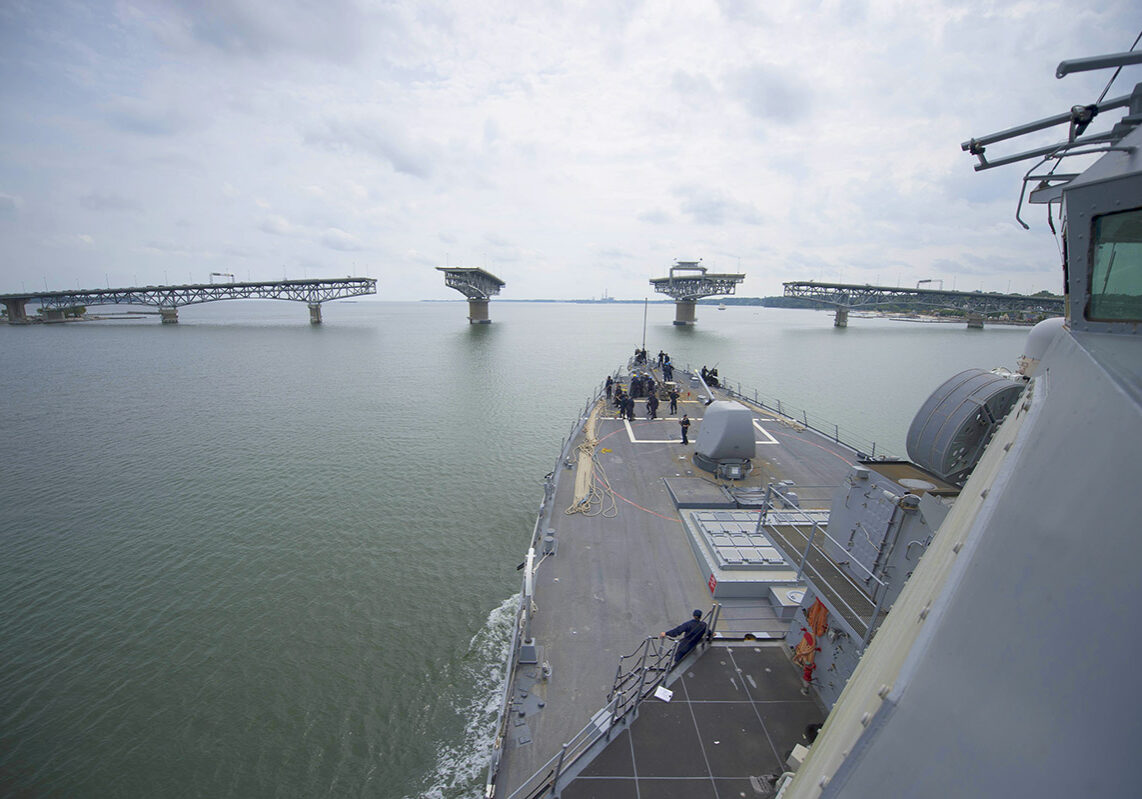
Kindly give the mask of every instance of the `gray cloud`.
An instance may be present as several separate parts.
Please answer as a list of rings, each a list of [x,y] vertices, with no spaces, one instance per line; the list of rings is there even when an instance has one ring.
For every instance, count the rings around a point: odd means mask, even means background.
[[[82,207],[95,211],[136,211],[141,209],[140,204],[134,200],[116,195],[104,194],[92,192],[81,197],[79,201]]]
[[[717,0],[717,4],[722,14],[727,20],[755,25],[761,25],[769,21],[761,8],[765,5],[751,0]]]
[[[784,125],[791,124],[807,116],[810,109],[810,91],[796,77],[774,66],[757,64],[731,72],[726,79],[730,92],[739,99],[750,114],[764,120]]]
[[[352,235],[338,228],[329,228],[324,233],[321,238],[322,245],[330,249],[349,252],[362,250],[363,248],[359,241]]]
[[[680,210],[696,222],[707,225],[722,225],[734,222],[756,225],[762,222],[760,214],[752,204],[742,202],[726,196],[721,192],[694,185],[677,186],[672,193],[680,199]]]
[[[15,218],[23,204],[22,198],[18,196],[5,193],[0,193],[0,218]]]
[[[277,0],[268,6],[256,0],[172,0],[172,6],[180,12],[188,33],[196,41],[225,54],[257,58],[292,53],[337,62],[352,61],[364,49],[370,17],[352,0],[324,0],[319,4],[303,0]],[[400,39],[404,29],[394,14],[382,17],[383,26],[393,38]]]
[[[280,276],[281,267],[344,270],[359,247],[396,276],[442,262],[486,264],[514,286],[514,297],[578,295],[586,268],[616,297],[644,296],[648,269],[666,269],[674,256],[699,257],[748,275],[743,294],[779,293],[779,281],[818,277],[863,282],[945,278],[989,290],[1057,282],[1057,249],[1038,206],[1026,212],[1034,231],[1025,234],[1012,221],[1022,168],[977,174],[957,145],[966,138],[1054,113],[1098,96],[1108,74],[1052,78],[1057,59],[1129,47],[1137,2],[1109,0],[1073,14],[1062,0],[996,8],[985,0],[937,0],[914,10],[856,0],[864,9],[817,3],[761,4],[738,0],[681,9],[635,0],[623,5],[387,0],[137,0],[88,3],[48,0],[0,4],[0,48],[7,71],[0,85],[0,217],[0,281],[18,279],[24,263],[82,284],[100,283],[110,267],[154,284],[190,242],[196,259],[258,279]],[[454,293],[431,271],[392,287],[391,298],[447,297]],[[1141,68],[1130,67],[1112,91],[1126,93]]]
[[[202,254],[184,244],[168,241],[153,240],[147,242],[144,246],[145,249],[161,253],[167,255],[187,256],[191,255]]]
[[[608,259],[623,260],[631,258],[632,254],[625,250],[617,248],[602,248],[597,251],[599,257]]]
[[[258,229],[268,234],[283,236],[291,235],[294,231],[293,227],[284,217],[273,215],[265,218],[258,224]]]
[[[673,90],[685,96],[708,96],[716,93],[715,88],[707,76],[693,73],[682,70],[676,70],[671,77],[671,86]]]
[[[652,224],[661,225],[670,223],[672,219],[670,215],[661,209],[652,209],[636,215],[638,220]]]
[[[178,109],[157,105],[149,101],[128,97],[118,97],[106,107],[105,117],[112,126],[122,131],[156,137],[168,137],[201,127],[201,121]]]
[[[933,265],[946,274],[990,277],[998,273],[1041,273],[1045,270],[1043,263],[1033,258],[1021,258],[1017,256],[981,255],[965,251],[954,258],[945,258],[936,260]],[[962,287],[961,290],[971,290],[970,286]]]
[[[398,172],[425,179],[432,174],[437,149],[427,141],[413,142],[397,124],[373,120],[356,120],[328,119],[325,124],[325,129],[312,131],[303,136],[306,144],[335,151],[346,150],[358,151],[387,162]]]

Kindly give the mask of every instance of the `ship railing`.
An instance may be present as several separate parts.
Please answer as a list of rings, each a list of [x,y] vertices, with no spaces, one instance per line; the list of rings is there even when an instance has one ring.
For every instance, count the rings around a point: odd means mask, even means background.
[[[617,732],[629,725],[641,703],[663,685],[673,665],[679,641],[648,635],[631,654],[620,656],[616,677],[606,704],[595,713],[588,724],[561,747],[560,751],[542,766],[527,780],[511,793],[509,799],[539,799],[545,796],[557,796],[560,789],[567,786],[559,782],[563,778],[573,779],[580,769],[571,770],[576,761],[598,744],[605,747]],[[705,616],[709,621],[702,645],[707,646],[713,637],[720,614],[721,604],[715,604]]]
[[[608,733],[613,715],[612,707],[618,700],[612,700],[593,716],[591,721],[568,741],[562,745],[561,750],[510,794],[509,799],[537,799],[549,795],[556,795],[559,777],[565,773],[565,768]]]
[[[804,506],[799,495],[792,492],[788,486],[771,484],[766,487],[765,501],[758,518],[758,530],[764,529],[776,543],[789,540],[776,526],[806,528],[809,532],[802,532],[806,541],[797,558],[797,577],[815,584],[817,593],[834,617],[863,648],[867,645],[875,630],[888,583],[854,558],[840,566],[826,550],[830,543],[840,552],[846,551],[845,545],[829,534],[819,514]],[[799,492],[813,487],[795,486]],[[822,586],[830,587],[830,591],[821,591]],[[862,607],[854,607],[854,601]]]
[[[662,639],[657,636],[647,636],[633,654],[620,656],[615,679],[607,699],[613,707],[612,723],[637,707],[645,696],[661,685],[670,669],[678,644],[678,640]]]
[[[561,442],[558,456],[553,469],[544,476],[544,496],[537,513],[531,538],[529,557],[523,566],[527,570],[522,578],[521,599],[513,627],[513,635],[504,683],[501,694],[499,720],[488,770],[485,794],[490,797],[494,794],[496,780],[511,717],[511,704],[514,693],[514,674],[519,665],[520,647],[529,640],[531,625],[533,573],[538,566],[535,556],[545,557],[551,553],[544,544],[546,533],[550,526],[558,473],[569,460],[577,434],[586,422],[592,407],[605,393],[605,380],[600,382],[593,395],[589,396],[567,435]],[[517,791],[511,795],[527,796]]]
[[[858,455],[871,459],[875,458],[893,460],[896,456],[886,451],[875,442],[862,437],[821,416],[814,414],[778,399],[761,394],[758,390],[722,379],[718,388],[729,396],[775,414],[793,426],[802,426],[855,451]],[[698,379],[708,396],[713,396],[709,389],[701,379],[700,372],[694,372],[688,363],[684,372]]]

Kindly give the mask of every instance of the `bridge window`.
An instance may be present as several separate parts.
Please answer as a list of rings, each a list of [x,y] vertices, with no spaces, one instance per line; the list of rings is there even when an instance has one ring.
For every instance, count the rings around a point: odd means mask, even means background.
[[[1142,321],[1142,209],[1102,215],[1094,220],[1094,240],[1091,274],[1090,297],[1087,313],[1087,319],[1103,321]]]

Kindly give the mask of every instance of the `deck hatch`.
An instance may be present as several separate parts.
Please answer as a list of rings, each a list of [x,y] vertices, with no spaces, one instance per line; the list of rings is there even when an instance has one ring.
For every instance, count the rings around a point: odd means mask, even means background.
[[[758,530],[756,512],[744,511],[692,511],[691,518],[720,568],[728,569],[789,568],[784,558],[766,535]]]

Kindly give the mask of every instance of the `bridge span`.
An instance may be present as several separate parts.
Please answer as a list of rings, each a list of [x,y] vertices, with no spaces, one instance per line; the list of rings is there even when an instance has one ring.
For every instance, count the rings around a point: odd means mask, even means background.
[[[957,310],[967,314],[967,327],[982,328],[985,316],[1003,313],[1038,313],[1048,316],[1063,316],[1065,299],[1052,297],[1037,297],[1013,294],[995,294],[937,289],[907,288],[852,284],[824,283],[813,281],[784,282],[784,296],[811,300],[836,307],[834,326],[846,328],[849,308],[864,308],[903,302],[935,308]]]
[[[180,306],[224,300],[245,299],[279,299],[308,303],[311,324],[321,324],[321,303],[333,300],[376,293],[376,279],[357,277],[346,278],[217,283],[80,290],[50,291],[0,295],[0,302],[6,307],[9,324],[25,324],[30,322],[25,307],[30,303],[43,308],[44,321],[62,321],[66,310],[78,306],[139,305],[157,308],[163,324],[178,323],[177,310]]]

